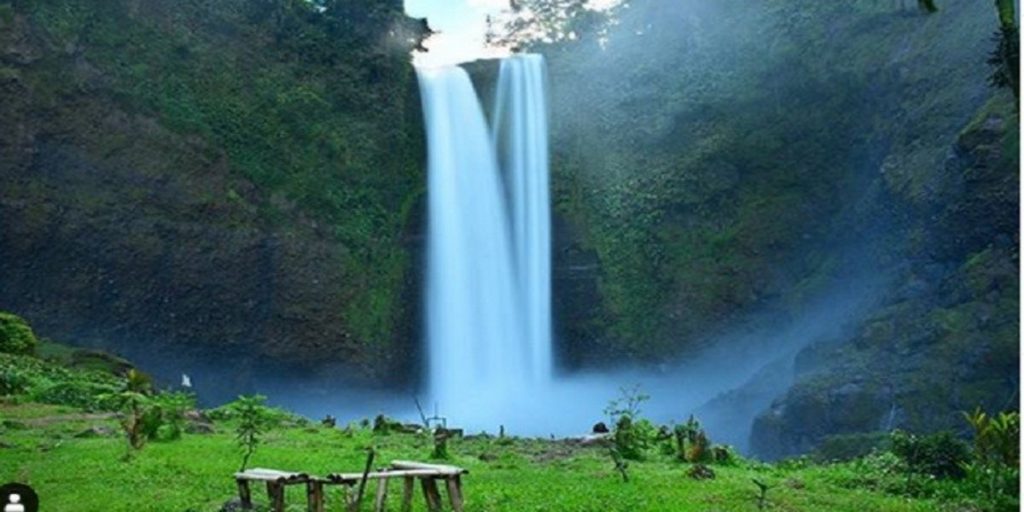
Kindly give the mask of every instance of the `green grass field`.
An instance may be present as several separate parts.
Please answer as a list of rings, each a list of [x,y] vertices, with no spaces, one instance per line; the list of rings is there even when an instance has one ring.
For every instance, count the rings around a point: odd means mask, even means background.
[[[741,460],[731,464],[712,466],[718,478],[698,481],[686,475],[690,465],[674,461],[671,456],[652,453],[645,462],[629,462],[630,482],[623,482],[605,449],[552,440],[474,437],[449,441],[449,461],[471,471],[464,481],[466,509],[474,511],[758,511],[756,479],[771,485],[764,509],[786,511],[843,511],[980,510],[968,500],[914,499],[885,493],[863,463],[824,465],[801,463],[771,465]],[[32,485],[40,495],[44,512],[137,511],[216,511],[237,492],[232,476],[242,459],[230,421],[215,422],[215,434],[186,434],[177,441],[151,442],[125,462],[126,443],[112,414],[88,414],[69,407],[9,402],[0,403],[0,481],[18,481]],[[250,466],[324,474],[331,472],[359,472],[364,465],[367,447],[375,447],[380,465],[394,459],[429,460],[433,440],[418,434],[375,435],[369,427],[330,428],[299,420],[271,431],[257,450]],[[292,487],[287,495],[289,510],[305,510],[304,488]],[[328,510],[341,510],[341,499],[335,490],[328,498]],[[87,438],[75,436],[95,426],[110,430]],[[265,492],[254,492],[258,506],[266,506]],[[424,510],[423,498],[418,495],[414,510]],[[393,499],[390,509],[398,510],[398,503]]]

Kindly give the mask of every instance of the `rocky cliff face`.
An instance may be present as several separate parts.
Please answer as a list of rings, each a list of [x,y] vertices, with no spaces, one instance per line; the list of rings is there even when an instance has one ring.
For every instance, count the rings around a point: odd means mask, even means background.
[[[233,2],[166,10],[157,2],[124,1],[95,6],[87,2],[57,1],[36,3],[0,2],[0,135],[0,308],[27,317],[41,335],[117,350],[159,373],[203,373],[230,364],[241,388],[263,369],[311,371],[334,377],[409,382],[414,380],[418,291],[415,275],[422,152],[418,97],[405,46],[380,47],[381,34],[404,22],[399,5],[367,5],[368,16],[390,20],[380,33],[341,36],[314,48],[309,39],[332,29],[327,21],[302,12],[261,13],[257,3]],[[294,48],[293,31],[310,47]]]
[[[991,7],[968,1],[946,1],[940,13],[931,16],[888,2],[769,2],[730,5],[699,1],[676,2],[649,0],[624,10],[618,24],[600,36],[584,32],[577,40],[536,47],[548,55],[551,74],[554,208],[571,226],[578,252],[596,256],[590,326],[566,329],[564,343],[574,347],[575,360],[669,362],[677,355],[718,343],[721,333],[766,310],[796,319],[856,266],[881,274],[887,247],[899,245],[902,236],[891,229],[905,213],[891,201],[890,190],[929,196],[944,176],[910,172],[906,169],[940,168],[952,137],[988,97],[985,61],[996,20]],[[878,169],[893,168],[886,186]]]
[[[536,47],[549,56],[553,110],[553,171],[555,206],[565,225],[564,255],[588,255],[590,271],[570,283],[587,304],[588,314],[561,314],[563,361],[573,365],[651,362],[667,367],[742,336],[755,339],[732,355],[765,366],[746,385],[714,398],[703,408],[713,432],[768,459],[806,452],[838,434],[876,432],[895,427],[922,430],[959,426],[959,409],[1008,407],[1015,376],[1015,289],[1006,283],[1016,274],[1016,165],[998,141],[1015,136],[1013,106],[1002,97],[971,120],[992,96],[985,62],[998,21],[991,5],[951,0],[933,16],[917,11],[912,3],[848,2],[763,2],[747,5],[649,0],[632,4],[616,25],[601,35]],[[796,357],[778,344],[808,348]]]
[[[897,184],[905,180],[887,180],[908,208],[909,257],[884,305],[859,326],[852,336],[815,344],[796,356],[796,384],[757,418],[752,430],[751,445],[754,453],[770,459],[806,453],[838,437],[902,429],[918,432],[951,429],[958,432],[965,427],[959,412],[981,407],[989,412],[1018,407],[1019,359],[1019,272],[1018,121],[1011,98],[1001,93],[960,133],[943,167],[918,170],[913,179],[937,184],[926,193],[914,194]],[[881,172],[901,172],[888,165]]]

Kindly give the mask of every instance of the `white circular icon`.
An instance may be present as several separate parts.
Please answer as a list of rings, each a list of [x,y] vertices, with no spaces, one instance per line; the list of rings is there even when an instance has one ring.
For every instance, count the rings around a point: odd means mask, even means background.
[[[25,512],[25,508],[24,505],[20,504],[21,500],[21,495],[13,493],[8,496],[8,503],[4,507],[3,512]]]

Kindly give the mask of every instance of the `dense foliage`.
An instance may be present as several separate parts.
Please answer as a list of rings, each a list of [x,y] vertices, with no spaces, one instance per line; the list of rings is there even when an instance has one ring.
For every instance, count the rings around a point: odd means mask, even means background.
[[[0,312],[0,352],[11,354],[17,354],[28,355],[34,353],[36,346],[38,342],[33,332],[26,322],[21,318],[15,315],[4,312]]]

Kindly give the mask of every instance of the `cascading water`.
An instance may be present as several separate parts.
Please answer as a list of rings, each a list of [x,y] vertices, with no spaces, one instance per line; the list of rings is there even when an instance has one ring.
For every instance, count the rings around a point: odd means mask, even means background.
[[[493,129],[495,144],[502,168],[505,172],[510,199],[516,264],[523,310],[526,342],[529,352],[531,376],[537,383],[551,374],[551,268],[548,137],[546,93],[544,61],[540,55],[520,55],[502,61],[499,74]]]
[[[551,374],[550,257],[550,216],[548,186],[547,123],[543,59],[533,54],[504,59],[500,69],[493,133],[489,128],[468,74],[460,67],[418,69],[427,132],[429,217],[426,296],[426,323],[431,397],[446,415],[466,426],[487,426],[508,416],[543,388]]]

